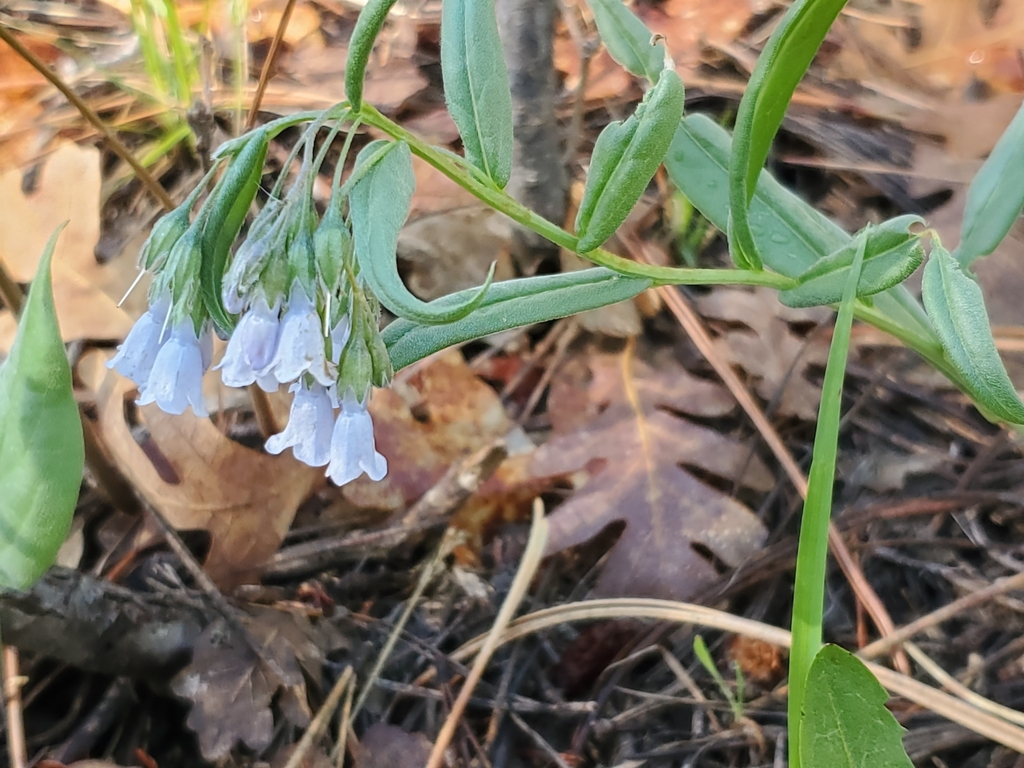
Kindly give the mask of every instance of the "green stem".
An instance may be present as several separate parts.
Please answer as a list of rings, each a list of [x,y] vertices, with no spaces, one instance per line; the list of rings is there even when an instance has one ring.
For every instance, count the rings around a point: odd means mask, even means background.
[[[801,721],[810,667],[821,646],[823,609],[829,530],[845,370],[856,301],[856,288],[860,278],[867,236],[861,235],[859,246],[837,315],[824,378],[807,493],[803,509],[797,553],[789,672],[788,727],[790,768],[801,768]]]
[[[482,180],[456,161],[454,157],[424,142],[364,102],[360,114],[364,122],[383,131],[393,138],[407,143],[415,154],[496,210],[561,247],[577,252],[578,238],[517,202],[502,190]],[[597,249],[580,255],[598,265],[603,266],[625,275],[649,278],[659,285],[685,284],[690,285],[735,284],[771,287],[780,290],[794,285],[794,280],[775,273],[730,269],[696,269],[665,267],[637,263],[601,249]]]

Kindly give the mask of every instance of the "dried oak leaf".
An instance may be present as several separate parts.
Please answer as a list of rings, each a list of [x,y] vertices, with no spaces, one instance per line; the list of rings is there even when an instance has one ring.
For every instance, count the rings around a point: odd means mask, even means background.
[[[221,619],[210,624],[196,640],[191,663],[177,674],[172,682],[172,691],[192,703],[187,725],[196,733],[203,756],[212,761],[223,759],[239,741],[258,753],[270,746],[274,730],[274,718],[271,704],[275,697],[284,717],[297,727],[306,727],[310,720],[303,670],[313,679],[319,679],[323,650],[332,641],[300,615],[271,609],[261,609],[258,613],[244,619],[250,635],[260,646],[259,654]]]
[[[178,530],[206,530],[212,539],[204,567],[216,583],[225,589],[245,581],[278,549],[299,507],[322,477],[322,469],[309,467],[294,459],[289,452],[275,457],[248,448],[228,438],[209,419],[196,417],[190,410],[181,415],[166,414],[153,404],[135,410],[147,435],[137,443],[125,416],[125,406],[135,398],[135,384],[102,366],[106,356],[98,352],[90,354],[79,363],[78,374],[95,393],[99,431],[105,451],[138,492]]]
[[[450,351],[439,355],[428,364],[406,377],[400,374],[389,388],[376,391],[370,403],[377,449],[388,459],[389,473],[383,480],[375,483],[363,477],[345,486],[343,492],[346,499],[358,507],[391,510],[402,508],[416,500],[434,485],[454,462],[467,454],[508,435],[516,429],[495,392],[467,366],[460,352]]]
[[[66,221],[68,225],[57,241],[53,262],[54,300],[63,337],[67,341],[78,339],[121,339],[133,325],[129,315],[118,306],[113,294],[122,295],[134,276],[134,267],[125,270],[122,260],[101,266],[93,252],[100,235],[100,203],[101,189],[100,152],[65,142],[46,160],[32,190],[27,192],[22,189],[23,174],[18,168],[0,174],[0,258],[17,282],[28,282],[32,279],[47,240],[59,225]],[[17,324],[10,312],[4,309],[0,314],[0,350],[9,349]]]
[[[767,402],[778,401],[776,412],[784,416],[794,416],[807,421],[816,421],[821,388],[807,377],[810,365],[824,366],[828,352],[827,339],[805,338],[799,331],[818,325],[830,316],[828,308],[792,309],[779,303],[776,291],[760,287],[753,290],[733,289],[716,289],[696,301],[701,315],[722,322],[724,327],[715,342],[716,349],[733,365],[747,372],[753,379],[756,392]]]
[[[676,364],[661,365],[657,372],[627,355],[599,355],[570,361],[553,380],[549,408],[557,434],[534,453],[533,472],[539,476],[569,475],[585,469],[591,474],[584,486],[551,514],[548,554],[588,541],[612,523],[623,522],[626,527],[608,557],[594,591],[601,596],[634,596],[687,599],[718,578],[716,560],[734,567],[763,544],[767,533],[760,522],[744,505],[693,476],[684,466],[758,490],[767,490],[774,482],[767,468],[747,447],[712,429],[687,421],[679,413],[705,417],[722,416],[734,407],[728,393],[718,385],[695,378]]]
[[[429,758],[432,746],[429,740],[421,733],[409,733],[397,726],[379,722],[373,725],[367,730],[355,752],[354,768],[419,768],[425,764]]]

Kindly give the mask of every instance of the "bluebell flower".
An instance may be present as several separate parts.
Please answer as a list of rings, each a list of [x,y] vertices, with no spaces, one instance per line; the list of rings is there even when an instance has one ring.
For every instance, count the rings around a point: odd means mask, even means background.
[[[227,387],[244,387],[257,382],[264,391],[273,392],[278,389],[278,381],[269,371],[277,349],[280,332],[280,300],[272,308],[264,295],[260,294],[240,320],[228,343],[224,357],[216,368],[222,370],[222,380]]]
[[[117,370],[120,374],[141,385],[145,384],[148,380],[159,351],[170,306],[170,295],[165,294],[152,304],[147,312],[142,315],[132,328],[125,340],[119,347],[116,355],[107,363],[107,367]]]
[[[342,401],[341,412],[334,426],[330,447],[330,461],[327,471],[328,476],[336,485],[341,486],[356,479],[365,472],[370,479],[376,481],[383,479],[387,472],[387,462],[385,457],[376,451],[372,420],[367,408],[367,402],[359,403],[350,390]]]
[[[331,459],[331,432],[334,419],[334,411],[326,388],[317,382],[308,385],[304,377],[289,388],[294,394],[287,425],[284,432],[271,436],[264,445],[269,453],[278,454],[290,446],[296,458],[310,466],[325,466]]]
[[[297,279],[292,285],[287,308],[281,319],[280,334],[276,353],[271,364],[271,371],[279,383],[294,381],[304,374],[311,374],[316,381],[326,387],[334,384],[334,377],[328,370],[325,349],[325,340],[321,315]]]
[[[209,366],[212,353],[212,330],[206,326],[197,337],[194,324],[190,317],[174,326],[159,349],[146,382],[140,389],[139,405],[155,403],[167,413],[182,414],[190,404],[196,416],[204,417],[208,415],[203,398],[202,377]]]

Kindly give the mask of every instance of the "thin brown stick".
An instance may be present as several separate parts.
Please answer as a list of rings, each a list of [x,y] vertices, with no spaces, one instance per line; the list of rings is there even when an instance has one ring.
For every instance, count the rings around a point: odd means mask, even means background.
[[[287,1],[266,59],[262,68],[253,100],[245,124],[245,131],[251,130],[254,126],[271,74],[272,69],[275,62],[295,5],[297,0],[287,0]]]
[[[266,392],[256,384],[252,384],[247,388],[250,396],[257,425],[262,437],[266,439],[280,431],[280,427],[275,417],[270,400]]]
[[[339,678],[321,707],[291,754],[284,768],[299,768],[314,742],[322,733],[338,706],[342,696],[350,686],[353,676],[353,667],[347,666]]]
[[[705,358],[709,362],[751,420],[781,465],[801,498],[806,499],[808,484],[806,478],[775,429],[733,369],[717,352],[704,324],[674,286],[663,286],[655,289]],[[834,524],[829,522],[829,546],[858,599],[862,603],[883,636],[887,636],[895,632],[895,626],[884,605],[864,576]],[[628,246],[640,261],[655,263],[648,257],[644,244],[631,237]],[[894,662],[901,672],[908,674],[910,670],[909,660],[901,650],[894,653]]]
[[[18,649],[12,646],[3,646],[3,688],[6,714],[8,753],[11,768],[25,768],[27,761],[27,749],[24,731],[21,689],[26,679],[20,675]]]
[[[21,288],[13,278],[7,269],[2,260],[0,260],[0,299],[9,310],[16,316],[20,314],[24,299],[24,294]]]
[[[858,655],[865,659],[874,658],[883,654],[923,631],[937,625],[993,598],[1014,590],[1024,589],[1024,573],[1019,573],[1009,577],[999,579],[987,587],[968,594],[907,624],[885,637],[879,639],[861,649]]]
[[[520,566],[507,595],[490,630],[484,639],[464,684],[443,725],[427,762],[426,768],[440,768],[449,745],[461,720],[471,696],[480,680],[493,653],[499,647],[508,625],[524,597],[543,557],[548,533],[548,523],[543,514],[543,504],[538,498],[534,504],[532,528]]]
[[[83,100],[57,75],[31,51],[23,45],[10,31],[0,24],[0,38],[62,93],[82,115],[107,141],[114,152],[133,169],[142,184],[152,193],[165,209],[169,211],[175,208],[173,200],[160,184],[136,158],[129,148],[117,137],[94,110]]]

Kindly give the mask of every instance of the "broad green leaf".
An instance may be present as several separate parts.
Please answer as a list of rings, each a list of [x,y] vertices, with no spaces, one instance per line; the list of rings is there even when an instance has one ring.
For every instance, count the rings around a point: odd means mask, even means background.
[[[505,188],[511,174],[513,147],[513,124],[510,83],[498,30],[494,0],[445,0],[442,4],[441,33],[441,63],[445,96],[449,111],[462,137],[467,160],[480,169],[500,188]]]
[[[768,173],[761,173],[749,211],[750,226],[768,268],[788,277],[797,278],[823,257],[850,243],[852,239],[843,229],[781,185]],[[728,174],[731,140],[727,131],[705,115],[693,114],[684,118],[674,138],[664,162],[671,180],[709,221],[723,232],[729,224]],[[925,338],[936,338],[922,308],[903,285],[874,297],[876,308],[901,325],[913,329]]]
[[[644,77],[652,83],[657,82],[665,66],[666,53],[663,44],[654,44],[654,36],[644,23],[627,8],[621,0],[588,0],[601,38],[612,58],[630,73],[638,77]]]
[[[462,318],[478,306],[485,296],[493,275],[493,265],[486,282],[463,302],[443,305],[424,302],[411,293],[400,278],[397,265],[397,246],[399,233],[408,215],[415,186],[415,179],[410,148],[406,143],[379,140],[370,143],[359,153],[353,175],[359,179],[352,185],[349,201],[355,256],[360,268],[360,273],[382,304],[397,316],[425,324],[443,324]]]
[[[1007,234],[1024,207],[1024,103],[971,183],[968,191],[961,233],[961,241],[954,254],[961,266],[968,267],[976,258],[992,253]]]
[[[800,733],[803,768],[912,768],[912,764],[902,745],[902,728],[885,706],[888,694],[862,662],[846,651],[834,645],[826,645],[817,654],[811,667],[808,682],[808,692],[803,712]]]
[[[858,298],[868,297],[898,285],[917,269],[924,261],[924,252],[920,235],[910,233],[910,227],[924,223],[919,216],[908,215],[895,218],[868,229],[865,259],[857,289]],[[798,278],[799,284],[780,293],[780,302],[791,307],[819,306],[839,303],[858,248],[855,240],[820,260]]]
[[[223,332],[230,333],[234,327],[234,321],[223,306],[222,287],[227,256],[247,215],[260,183],[269,142],[265,131],[260,130],[254,133],[233,158],[224,174],[211,193],[212,199],[204,207],[207,211],[202,234],[201,288],[203,301],[210,316]]]
[[[578,252],[586,253],[599,247],[612,236],[634,207],[661,164],[677,130],[684,109],[685,93],[681,78],[672,70],[666,70],[657,84],[647,93],[635,112],[624,123],[611,123],[600,135],[595,147],[577,220]]]
[[[556,319],[631,298],[651,286],[651,280],[626,277],[605,268],[592,268],[563,274],[532,277],[495,283],[491,286],[482,303],[474,312],[461,320],[445,325],[425,325],[403,319],[391,323],[382,334],[396,371],[446,347],[512,328]],[[475,295],[472,289],[447,296],[430,303],[442,309],[458,306]]]
[[[789,670],[788,724],[791,743],[796,743],[790,754],[791,768],[801,768],[800,717],[809,688],[809,668],[821,645],[824,592],[828,546],[828,531],[830,523],[844,380],[856,295],[866,248],[866,233],[861,233],[856,240],[856,250],[837,315],[825,371],[808,481],[808,489],[803,508],[797,555],[792,623],[792,641]]]
[[[349,41],[345,72],[345,95],[352,109],[357,111],[361,108],[365,73],[374,43],[395,0],[369,0],[361,10]]]
[[[71,374],[53,303],[50,266],[58,231],[48,241],[20,319],[17,334],[7,360],[0,367],[0,588],[26,589],[51,566],[68,533],[78,496],[84,461],[83,436],[78,408],[73,394]]]
[[[747,209],[754,195],[757,181],[793,93],[846,0],[796,0],[784,14],[760,56],[746,88],[737,113],[729,181],[732,222],[729,231],[730,246],[738,266],[759,269],[761,265],[756,243],[747,221]]]
[[[934,245],[924,271],[922,289],[922,298],[949,361],[962,378],[970,395],[996,417],[1015,424],[1024,424],[1024,405],[1012,383],[999,356],[992,333],[980,285],[966,274],[954,257],[940,245]]]

